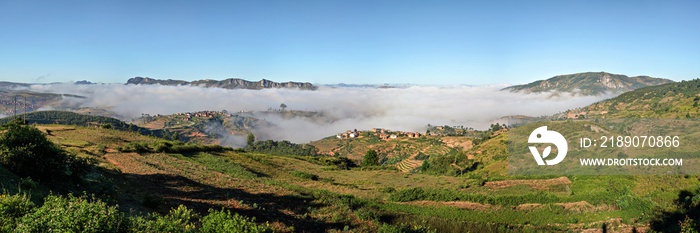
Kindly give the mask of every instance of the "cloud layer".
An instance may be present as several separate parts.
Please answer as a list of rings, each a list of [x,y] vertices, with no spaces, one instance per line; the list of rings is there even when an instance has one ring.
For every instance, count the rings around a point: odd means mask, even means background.
[[[501,117],[511,115],[522,115],[535,116],[548,115],[593,103],[612,96],[573,96],[567,93],[556,95],[550,93],[528,94],[499,91],[504,85],[490,86],[456,86],[452,87],[414,86],[403,88],[342,88],[322,87],[315,91],[305,91],[289,89],[238,90],[184,86],[138,85],[106,84],[95,85],[52,84],[30,86],[33,91],[76,94],[88,97],[84,99],[73,98],[67,99],[64,104],[76,107],[91,107],[108,109],[121,115],[124,120],[128,121],[144,114],[168,114],[207,110],[226,110],[230,112],[247,111],[264,111],[270,108],[277,108],[284,102],[289,110],[321,111],[326,118],[320,120],[300,117],[288,119],[272,115],[264,116],[265,120],[275,123],[274,127],[257,129],[255,133],[265,139],[286,140],[301,143],[319,139],[349,129],[367,129],[379,127],[395,130],[424,131],[427,124],[440,125],[460,125],[482,129]]]

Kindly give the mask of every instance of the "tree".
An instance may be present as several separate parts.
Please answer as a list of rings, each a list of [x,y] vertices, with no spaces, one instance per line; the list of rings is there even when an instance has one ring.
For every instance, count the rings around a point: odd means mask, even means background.
[[[374,150],[371,149],[367,151],[363,159],[362,166],[378,166],[379,164],[379,160],[377,152]]]
[[[280,103],[280,109],[281,107],[283,112],[287,106],[286,104],[282,103],[281,105]]]
[[[65,175],[64,171],[68,168],[70,158],[67,153],[47,139],[45,135],[35,127],[12,124],[7,125],[7,131],[0,136],[0,163],[15,173],[21,176],[30,176],[37,179],[53,179],[59,176]]]
[[[253,133],[249,133],[247,137],[247,145],[252,146],[255,141],[255,137]]]

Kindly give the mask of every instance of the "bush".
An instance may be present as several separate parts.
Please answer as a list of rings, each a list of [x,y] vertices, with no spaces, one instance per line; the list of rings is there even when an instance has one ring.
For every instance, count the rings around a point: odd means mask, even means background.
[[[129,231],[134,232],[168,232],[172,233],[181,232],[183,233],[188,232],[197,232],[194,223],[198,217],[196,213],[181,204],[177,209],[170,210],[169,214],[164,216],[153,214],[146,218],[142,217],[136,217],[131,219],[130,227]]]
[[[312,145],[304,144],[296,144],[285,140],[281,141],[266,140],[264,141],[255,141],[251,144],[246,146],[245,149],[247,151],[263,153],[272,154],[287,155],[310,156],[316,156],[318,153],[318,149]]]
[[[370,220],[368,221],[378,220],[380,216],[375,210],[367,208],[360,208],[354,212],[357,217],[362,220]]]
[[[7,131],[0,136],[0,163],[13,172],[21,176],[30,176],[39,180],[49,180],[58,178],[66,175],[65,171],[69,168],[69,157],[66,152],[48,140],[43,133],[34,127],[15,124],[6,125]]]
[[[319,178],[317,175],[309,173],[298,171],[295,171],[291,172],[291,176],[292,175],[299,178],[313,180],[315,181],[319,179]]]
[[[29,197],[25,194],[19,195],[21,194],[10,195],[4,194],[0,194],[0,232],[9,232],[16,228],[16,223],[25,215],[32,212],[34,208],[34,203],[30,201]]]
[[[50,195],[45,198],[44,204],[34,212],[23,216],[17,227],[16,231],[21,232],[45,232],[49,229],[54,232],[118,232],[125,229],[126,225],[123,223],[125,218],[123,214],[118,211],[116,207],[110,206],[103,202],[94,198],[89,199],[70,195],[67,198],[53,195]]]
[[[362,165],[364,167],[372,166],[376,166],[380,165],[379,162],[379,158],[377,152],[371,149],[369,150],[368,150],[363,158]]]
[[[383,193],[392,193],[396,192],[396,189],[392,187],[383,187],[379,188],[379,191]]]
[[[623,210],[629,211],[633,211],[639,213],[650,213],[654,208],[654,203],[646,199],[645,199],[631,195],[626,195],[621,197],[615,201],[616,206]]]
[[[426,194],[424,190],[421,188],[416,188],[418,187],[414,188],[404,189],[397,192],[392,193],[389,197],[389,200],[397,202],[405,202],[419,200],[423,200],[426,198]]]
[[[118,149],[122,152],[152,153],[186,153],[209,152],[219,152],[227,150],[228,148],[217,145],[204,145],[188,143],[175,142],[163,141],[154,143],[150,144],[150,145],[144,142],[131,142],[127,144],[124,148]]]
[[[436,232],[431,230],[427,227],[421,225],[417,225],[411,226],[405,224],[395,225],[383,224],[379,227],[378,232],[381,233],[423,233]]]
[[[210,209],[208,215],[202,218],[201,223],[202,225],[199,232],[205,233],[228,232],[253,233],[266,232],[273,232],[268,226],[259,225],[254,222],[255,218],[251,219],[235,214],[232,215],[228,210],[214,211]]]

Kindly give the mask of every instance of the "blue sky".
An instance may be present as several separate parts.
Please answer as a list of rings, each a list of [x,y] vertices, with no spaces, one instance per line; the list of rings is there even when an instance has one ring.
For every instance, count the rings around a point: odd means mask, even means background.
[[[236,77],[250,80],[301,81],[316,83],[405,83],[446,85],[471,84],[525,83],[562,74],[592,71],[604,71],[629,75],[648,75],[679,80],[700,78],[700,1],[349,1],[324,0],[310,1],[53,1],[0,0],[0,80],[23,82],[59,82],[84,80],[122,83],[135,75],[163,79],[222,79]]]

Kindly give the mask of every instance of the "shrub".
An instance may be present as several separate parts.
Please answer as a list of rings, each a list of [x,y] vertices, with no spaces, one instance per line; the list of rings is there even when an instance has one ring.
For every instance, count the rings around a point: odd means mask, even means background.
[[[16,194],[14,195],[0,194],[0,232],[9,232],[16,228],[16,224],[20,218],[29,213],[33,211],[34,207],[34,203],[30,201],[29,197],[25,194]]]
[[[69,164],[69,157],[67,153],[48,140],[43,133],[34,127],[15,124],[8,124],[7,131],[0,136],[0,163],[15,173],[21,176],[31,176],[39,180],[49,180],[64,176]]]
[[[170,210],[169,214],[164,216],[153,214],[147,217],[136,217],[131,219],[130,224],[131,225],[129,230],[132,232],[168,232],[172,233],[181,232],[183,233],[188,232],[197,232],[194,223],[198,217],[193,211],[182,205],[181,205],[176,209]]]
[[[396,189],[392,187],[383,187],[379,188],[379,191],[383,193],[392,193],[396,191]]]
[[[312,145],[304,144],[296,144],[285,140],[281,141],[266,140],[264,141],[255,141],[251,144],[246,146],[245,149],[247,151],[264,153],[271,154],[287,155],[310,156],[316,156],[318,153],[318,149]]]
[[[426,198],[426,194],[424,190],[421,188],[416,188],[418,187],[414,188],[404,189],[397,192],[392,193],[388,198],[392,201],[401,202],[405,202],[419,200],[423,200]]]
[[[89,199],[70,195],[67,198],[53,195],[50,195],[45,198],[44,204],[34,212],[23,216],[17,227],[16,231],[21,232],[45,232],[49,229],[54,232],[118,232],[126,227],[123,223],[125,217],[113,206],[109,206],[105,203],[94,198]]]
[[[416,225],[412,226],[404,224],[395,225],[383,224],[379,227],[378,232],[381,233],[421,233],[436,232],[431,230],[427,227],[420,225]]]
[[[292,175],[299,178],[313,180],[315,181],[319,179],[319,178],[317,175],[309,173],[298,171],[294,171],[290,174]]]
[[[268,226],[254,223],[255,218],[249,219],[234,213],[233,215],[227,210],[215,211],[210,209],[208,215],[202,218],[201,223],[202,225],[199,232],[205,233],[228,232],[253,233],[264,232],[273,232]]]
[[[375,150],[369,149],[371,150],[368,150],[363,158],[362,165],[363,167],[372,166],[378,166],[379,164],[379,158],[377,153]]]
[[[359,209],[354,212],[357,217],[362,220],[370,220],[370,221],[374,220],[378,220],[380,216],[376,211],[368,208],[364,208],[364,207]]]

